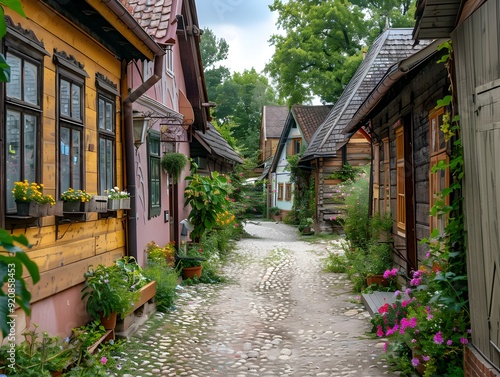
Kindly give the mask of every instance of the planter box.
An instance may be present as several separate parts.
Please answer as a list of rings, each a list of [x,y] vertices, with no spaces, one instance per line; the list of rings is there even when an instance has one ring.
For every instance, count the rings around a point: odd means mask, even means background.
[[[140,298],[135,304],[129,313],[123,317],[119,317],[116,328],[117,334],[121,337],[124,333],[128,333],[135,324],[137,319],[141,315],[136,315],[136,311],[142,307],[148,306],[148,302],[155,297],[156,293],[156,282],[152,281],[144,286],[139,290],[140,294]],[[126,338],[129,335],[125,335]]]
[[[342,183],[342,180],[338,179],[324,179],[323,182],[323,184],[328,185],[337,185]]]
[[[85,203],[80,201],[74,201],[72,202],[63,202],[63,212],[69,212],[67,213],[76,212],[85,212]]]
[[[94,196],[93,196],[89,204],[89,211],[92,212],[104,213],[107,212],[108,208],[108,197],[106,196],[100,196],[96,195]]]
[[[130,209],[130,198],[123,198],[121,199],[120,200],[120,205],[121,209],[127,210]]]
[[[109,199],[107,205],[107,209],[110,211],[116,211],[120,209],[121,204],[121,200],[119,199]]]
[[[48,212],[48,216],[63,216],[63,201],[56,201],[55,205],[49,206]]]

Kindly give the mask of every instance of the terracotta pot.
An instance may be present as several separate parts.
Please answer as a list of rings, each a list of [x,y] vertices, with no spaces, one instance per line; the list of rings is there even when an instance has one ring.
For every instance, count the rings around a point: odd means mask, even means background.
[[[182,275],[183,279],[189,279],[195,277],[193,276],[197,276],[199,279],[201,276],[202,270],[202,266],[200,265],[201,266],[189,267],[183,267],[182,271]]]
[[[369,276],[366,278],[367,286],[369,286],[373,284],[375,284],[379,286],[386,287],[389,285],[389,281],[385,279],[384,279],[383,275],[379,274],[381,275],[373,275]]]
[[[101,313],[100,318],[101,323],[106,330],[111,330],[115,328],[116,326],[117,318],[117,314],[118,313],[112,312],[109,317],[110,318],[105,318]]]

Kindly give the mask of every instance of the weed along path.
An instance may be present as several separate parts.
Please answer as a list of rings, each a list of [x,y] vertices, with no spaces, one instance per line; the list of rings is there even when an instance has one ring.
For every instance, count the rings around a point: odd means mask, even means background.
[[[373,377],[389,375],[383,356],[382,343],[366,334],[371,329],[369,315],[351,290],[351,285],[345,274],[323,273],[321,260],[327,253],[327,248],[334,248],[335,244],[325,242],[312,244],[299,237],[296,229],[283,224],[263,222],[259,224],[248,223],[245,229],[252,237],[239,240],[237,250],[224,270],[229,282],[216,285],[199,285],[183,287],[176,302],[176,310],[165,314],[158,313],[146,322],[126,346],[127,354],[122,376],[194,376],[198,377],[213,376],[241,377],[250,376],[368,376]]]

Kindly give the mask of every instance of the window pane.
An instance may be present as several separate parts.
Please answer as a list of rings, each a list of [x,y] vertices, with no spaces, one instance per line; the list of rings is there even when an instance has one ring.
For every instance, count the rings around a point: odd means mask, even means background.
[[[100,98],[98,101],[98,126],[101,130],[105,128],[104,123],[104,100]]]
[[[61,182],[61,192],[67,190],[70,186],[71,179],[70,159],[70,129],[63,127],[61,127],[60,138],[60,146]]]
[[[70,84],[69,82],[65,80],[61,80],[60,85],[60,110],[62,115],[70,116]]]
[[[114,144],[113,140],[106,139],[106,183],[107,187],[111,188],[114,187],[114,150],[113,146]]]
[[[73,145],[72,149],[73,153],[72,158],[72,175],[73,183],[72,181],[73,188],[78,189],[82,189],[81,174],[81,154],[80,139],[81,132],[78,130],[72,130],[73,143],[71,144]]]
[[[103,195],[104,191],[110,189],[112,186],[111,187],[107,186],[106,175],[106,140],[102,138],[100,138],[99,143],[99,193]]]
[[[38,71],[38,67],[35,65],[25,61],[24,66],[24,99],[25,101],[33,104],[38,105],[38,89],[37,85]]]
[[[22,99],[21,86],[22,88],[21,81],[21,65],[22,63],[20,58],[8,53],[7,54],[6,60],[10,67],[11,75],[10,82],[6,83],[7,90],[7,96],[13,98]]]
[[[75,119],[82,120],[81,115],[81,88],[80,86],[76,84],[72,84],[71,89],[72,91],[71,96],[72,94],[71,101],[72,99],[71,117]]]
[[[7,195],[7,212],[16,211],[14,198],[11,192],[14,186],[14,182],[21,180],[21,160],[20,148],[21,144],[20,135],[20,128],[21,116],[19,112],[9,110],[7,111],[6,134],[6,140],[7,184],[6,197]]]
[[[112,103],[108,102],[106,102],[106,109],[105,113],[106,115],[105,122],[106,126],[106,130],[112,132],[113,130],[113,107]]]
[[[24,173],[24,178],[31,182],[36,181],[36,159],[37,155],[36,146],[36,117],[32,115],[25,115],[24,120]]]

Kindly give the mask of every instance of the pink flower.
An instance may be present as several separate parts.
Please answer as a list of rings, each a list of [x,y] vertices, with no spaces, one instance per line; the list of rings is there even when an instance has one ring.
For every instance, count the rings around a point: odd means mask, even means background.
[[[468,344],[468,339],[463,337],[460,338],[460,343],[466,345],[464,344]]]
[[[430,356],[422,356],[422,360],[426,362],[430,360]]]
[[[411,361],[412,365],[415,367],[419,365],[420,363],[419,359],[417,358],[413,358]]]
[[[383,337],[384,335],[384,333],[380,324],[379,326],[378,324],[377,329],[377,333],[376,333],[378,337]]]
[[[416,286],[420,285],[422,280],[419,278],[415,278],[411,279],[410,283],[412,286]]]
[[[388,343],[386,341],[383,346],[384,353],[385,352],[387,352]]]
[[[107,358],[103,356],[100,360],[101,364],[105,365],[106,364],[108,360]]]
[[[442,332],[440,331],[437,333],[436,333],[433,339],[434,343],[439,345],[443,343],[444,341],[443,337],[442,336]]]
[[[450,340],[447,340],[446,344],[449,346],[450,346],[454,343],[453,342],[450,338]]]

